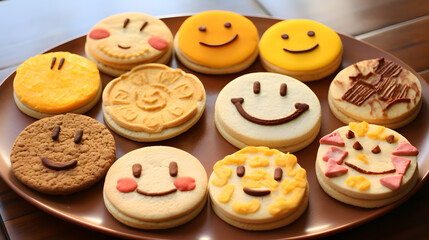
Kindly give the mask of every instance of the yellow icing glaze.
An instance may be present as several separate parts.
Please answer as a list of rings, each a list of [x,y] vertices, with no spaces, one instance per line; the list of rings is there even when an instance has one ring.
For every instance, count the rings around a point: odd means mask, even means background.
[[[272,191],[275,191],[278,185],[279,185],[277,181],[275,180],[274,180],[273,176],[266,171],[262,169],[255,169],[250,172],[250,174],[243,176],[242,181],[242,185],[244,189],[244,187],[255,188],[259,188],[264,187],[268,188]]]
[[[350,122],[349,124],[349,128],[357,134],[357,136],[362,137],[367,133],[368,129],[369,126],[367,122],[364,121],[360,123],[354,122]]]
[[[346,180],[346,185],[350,187],[355,188],[361,191],[365,191],[369,189],[371,184],[369,180],[366,177],[362,176],[349,176]]]
[[[100,84],[100,76],[96,65],[91,61],[81,56],[66,52],[52,52],[32,57],[27,60],[18,67],[14,81],[14,90],[21,102],[41,112],[48,113],[62,113],[74,110],[90,102],[96,95],[99,90]],[[65,59],[62,67],[58,70],[61,57]],[[56,57],[55,64],[51,70],[51,65],[54,57]]]
[[[259,38],[257,30],[255,26],[250,20],[243,16],[236,13],[225,11],[206,11],[192,16],[186,19],[181,26],[178,34],[179,46],[183,53],[192,60],[205,66],[221,68],[222,67],[227,67],[241,63],[249,57],[256,51]],[[199,43],[202,42],[209,44],[216,45],[225,43],[233,39],[237,33],[238,37],[230,43],[219,47],[209,47]],[[198,30],[200,26],[205,26],[207,30],[203,31]],[[224,25],[227,21],[232,25],[227,29]]]
[[[387,136],[387,134],[382,134],[385,129],[385,127],[383,126],[377,126],[367,133],[367,137],[371,139],[379,139],[384,140]]]
[[[278,67],[291,71],[311,71],[320,69],[332,63],[342,52],[342,43],[340,38],[337,33],[328,27],[320,23],[311,20],[301,19],[291,19],[282,21],[275,24],[265,31],[260,41],[259,46],[260,55],[270,63]],[[317,44],[319,45],[313,50],[301,53],[291,53],[283,50],[284,48],[295,51],[310,49]],[[307,31],[314,31],[315,35],[311,37],[307,35]],[[282,39],[282,34],[288,34],[288,39]]]
[[[270,163],[267,157],[265,156],[256,156],[248,161],[248,165],[253,168],[262,167],[266,167],[270,165]]]
[[[286,179],[282,181],[281,186],[282,193],[285,195],[291,192],[297,188],[301,188],[305,189],[307,186],[306,175],[304,171],[304,174],[299,174],[293,179]]]
[[[358,154],[356,157],[356,158],[365,163],[368,164],[368,160],[365,154],[361,153],[362,154]]]
[[[226,203],[230,201],[232,194],[234,190],[234,185],[230,184],[229,184],[224,187],[223,188],[218,197],[218,201],[222,203]]]
[[[254,213],[258,211],[260,207],[260,201],[256,199],[254,199],[249,202],[250,203],[241,202],[237,201],[232,203],[231,206],[233,211],[239,214],[246,215],[252,213]]]
[[[292,193],[292,195],[288,198],[281,196],[275,199],[275,202],[270,205],[269,205],[268,209],[269,213],[273,215],[277,215],[282,212],[288,210],[296,208],[300,202],[301,202],[305,192],[305,188],[295,188]]]
[[[223,186],[227,183],[228,179],[231,175],[232,174],[232,170],[229,168],[224,166],[224,163],[220,161],[219,161],[214,165],[213,169],[216,176],[212,181],[212,184],[216,186]]]

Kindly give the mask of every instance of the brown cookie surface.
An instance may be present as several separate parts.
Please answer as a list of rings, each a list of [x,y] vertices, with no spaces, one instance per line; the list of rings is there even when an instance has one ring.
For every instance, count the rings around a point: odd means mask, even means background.
[[[16,139],[11,151],[11,165],[14,175],[24,184],[40,192],[55,195],[61,195],[70,194],[88,188],[104,177],[107,171],[114,161],[116,156],[115,149],[115,142],[113,136],[105,126],[96,120],[87,116],[76,114],[64,114],[39,120],[26,127],[19,135]]]

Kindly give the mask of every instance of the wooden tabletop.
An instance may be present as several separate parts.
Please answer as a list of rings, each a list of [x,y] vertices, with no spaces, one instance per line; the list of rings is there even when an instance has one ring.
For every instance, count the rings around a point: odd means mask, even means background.
[[[273,16],[281,19],[296,18],[306,18],[318,21],[339,32],[351,35],[358,39],[369,43],[390,53],[403,61],[420,74],[429,83],[429,2],[425,0],[265,0],[204,1],[194,0],[118,1],[95,0],[91,1],[76,0],[70,1],[41,0],[37,1],[0,1],[0,64],[0,82],[12,73],[21,62],[54,46],[71,39],[86,34],[93,24],[110,15],[122,12],[143,12],[157,17],[190,14],[212,9],[229,10],[245,15],[258,16]],[[0,212],[1,218],[0,239],[117,239],[65,221],[45,213],[27,202],[10,189],[4,182],[0,179]],[[427,182],[413,197],[394,210],[374,220],[354,228],[343,231],[329,238],[338,239],[427,239],[429,224],[429,185]]]

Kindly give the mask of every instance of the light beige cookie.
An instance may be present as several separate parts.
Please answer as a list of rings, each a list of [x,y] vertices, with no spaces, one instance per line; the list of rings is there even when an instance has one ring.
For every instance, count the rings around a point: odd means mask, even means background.
[[[205,205],[207,198],[207,175],[204,168],[198,160],[190,154],[177,148],[162,146],[152,146],[138,149],[127,153],[116,161],[109,170],[106,176],[103,192],[104,200],[107,209],[117,220],[132,227],[144,229],[165,229],[181,225],[195,218]]]
[[[303,83],[295,79],[281,74],[261,72],[262,73],[252,73],[240,76],[229,83],[221,90],[216,101],[215,108],[215,121],[217,129],[224,138],[233,145],[239,148],[247,146],[265,146],[287,152],[295,152],[309,145],[315,138],[320,130],[321,122],[321,109],[319,101],[317,97],[312,90]]]
[[[301,168],[295,155],[289,153],[285,154],[277,150],[264,147],[246,147],[233,154],[227,156],[215,164],[209,180],[209,193],[213,209],[217,215],[226,222],[236,227],[248,230],[268,230],[285,226],[291,223],[301,216],[307,207],[309,194],[308,186],[305,169]]]
[[[254,24],[247,18],[239,14],[227,11],[207,11],[196,14],[188,18],[183,22],[175,36],[174,43],[174,49],[179,60],[187,67],[198,72],[210,74],[225,74],[238,72],[243,70],[250,66],[255,60],[258,55],[258,42],[259,38],[257,30]]]
[[[170,59],[172,55],[173,43],[173,36],[167,25],[161,20],[155,17],[142,13],[137,13],[123,13],[110,16],[102,20],[93,26],[86,37],[85,50],[87,57],[96,62],[99,69],[103,72],[116,77],[128,71],[139,64],[150,63],[167,63]]]
[[[318,180],[320,185],[328,195],[344,203],[366,208],[373,208],[385,206],[398,200],[407,194],[416,184],[418,177],[417,149],[409,143],[407,139],[395,131],[385,127],[364,122],[359,123],[351,122],[348,126],[344,126],[321,138],[315,166]]]
[[[360,61],[344,69],[337,75],[331,83],[329,90],[328,99],[329,105],[332,112],[339,120],[347,124],[353,121],[364,121],[375,124],[383,125],[390,128],[399,128],[414,120],[420,111],[422,104],[422,92],[420,83],[415,75],[393,62],[383,58]]]
[[[120,135],[135,141],[148,142],[163,140],[174,137],[186,131],[194,125],[201,117],[205,109],[206,97],[204,86],[196,76],[184,72],[180,69],[172,69],[165,65],[152,63],[138,66],[134,68],[129,72],[109,82],[103,92],[103,113],[106,124],[114,131]]]

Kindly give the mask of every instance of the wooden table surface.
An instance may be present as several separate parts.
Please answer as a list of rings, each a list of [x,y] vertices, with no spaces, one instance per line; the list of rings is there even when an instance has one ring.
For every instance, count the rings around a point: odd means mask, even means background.
[[[158,17],[196,13],[205,10],[219,9],[233,11],[244,15],[277,17],[281,19],[294,18],[306,18],[318,21],[339,32],[351,35],[358,39],[374,45],[396,56],[418,72],[429,83],[429,2],[425,0],[256,0],[226,0],[208,1],[194,0],[118,1],[105,1],[101,0],[85,1],[81,0],[65,1],[44,0],[34,1],[0,1],[0,77],[1,81],[14,71],[21,62],[58,44],[85,34],[98,21],[112,14],[131,11],[142,12]],[[114,239],[114,238],[61,220],[42,211],[25,201],[0,180],[0,212],[1,218],[0,239]],[[411,199],[392,211],[372,221],[329,237],[335,239],[429,239],[429,183],[426,183]]]

